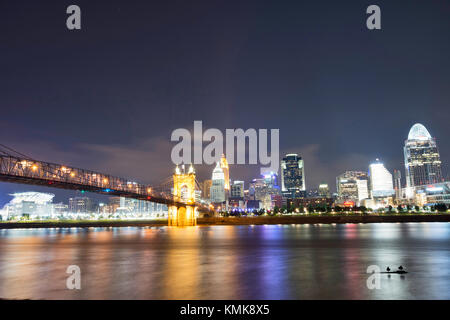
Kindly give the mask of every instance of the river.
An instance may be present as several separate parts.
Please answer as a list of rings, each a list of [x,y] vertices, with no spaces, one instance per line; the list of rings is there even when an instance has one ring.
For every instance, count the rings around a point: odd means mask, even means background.
[[[11,299],[450,299],[450,223],[376,223],[370,224],[263,225],[247,226],[156,227],[36,229],[0,230],[0,298]],[[388,266],[395,271],[400,264],[407,270],[407,274],[379,274],[380,289],[369,289],[367,268],[372,265],[379,266],[382,272]],[[69,290],[66,286],[69,265],[79,266],[81,273],[81,290]]]

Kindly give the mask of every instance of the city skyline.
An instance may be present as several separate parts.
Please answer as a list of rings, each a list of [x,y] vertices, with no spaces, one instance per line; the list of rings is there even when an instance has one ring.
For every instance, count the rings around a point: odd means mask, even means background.
[[[45,3],[27,3],[25,11],[21,4],[11,4],[0,13],[0,30],[11,30],[4,38],[1,86],[4,90],[0,100],[4,114],[0,122],[0,135],[7,144],[35,158],[100,171],[131,178],[150,184],[161,181],[172,169],[170,161],[170,132],[176,128],[187,128],[197,119],[210,128],[280,128],[280,155],[297,152],[305,161],[307,185],[316,185],[325,180],[333,190],[336,175],[347,170],[365,170],[368,163],[380,157],[389,171],[402,168],[403,155],[401,149],[411,126],[417,122],[423,123],[441,145],[441,159],[450,159],[450,151],[442,147],[450,138],[447,127],[450,96],[445,75],[450,68],[446,53],[449,49],[450,26],[439,3],[426,4],[420,1],[411,1],[406,5],[380,0],[379,5],[389,13],[383,16],[384,30],[369,32],[365,25],[365,4],[327,3],[325,11],[323,4],[292,2],[281,8],[275,2],[255,3],[213,3],[201,1],[194,7],[186,3],[173,12],[173,1],[124,7],[120,2],[111,1],[107,7],[88,2],[80,3],[86,20],[80,32],[70,32],[65,27],[65,6]],[[259,166],[233,166],[234,175],[247,182],[258,175]],[[23,58],[36,38],[41,40],[30,58]],[[210,175],[211,167],[196,168],[202,180]],[[0,190],[3,194],[16,191],[3,183]],[[445,160],[443,171],[448,172]]]
[[[143,301],[151,318],[161,313],[167,318],[287,318],[280,313],[298,314],[312,300],[337,302],[383,300],[450,300],[450,132],[448,125],[450,118],[450,0],[364,1],[193,0],[25,1],[1,2],[0,13],[0,303],[15,304],[31,301],[74,300]],[[322,312],[314,302],[311,312]],[[381,306],[378,313],[386,315],[388,310]],[[406,305],[401,312],[416,310]]]
[[[382,195],[390,195],[397,194],[394,190],[394,179],[392,173],[385,168],[384,164],[378,158],[370,163],[366,171],[360,173],[366,175],[366,181],[362,192],[367,195],[361,198],[361,182],[357,177],[354,183],[358,182],[358,186],[350,188],[357,188],[355,197],[351,196],[340,199],[341,192],[339,190],[339,177],[342,176],[346,179],[348,178],[347,173],[351,175],[359,171],[346,171],[342,174],[336,176],[336,200],[351,200],[357,203],[365,198],[373,198]],[[305,173],[304,162],[301,156],[294,154],[287,154],[281,158],[279,171],[276,174],[281,182],[276,186],[280,189],[278,193],[284,197],[291,198],[309,198],[308,192],[313,191],[317,192],[323,183],[323,181],[318,185],[305,188]],[[228,200],[231,191],[230,187],[226,190],[225,185],[231,185],[236,180],[243,183],[245,188],[245,181],[240,181],[238,177],[229,176],[229,168],[226,157],[223,153],[219,162],[218,160],[215,167],[212,171],[212,180],[205,179],[201,181],[200,191],[203,192],[202,198],[218,203]],[[436,145],[435,138],[432,138],[427,129],[420,123],[416,123],[409,129],[408,139],[405,140],[405,149],[411,142],[418,141],[422,144],[432,140],[432,152],[436,153],[433,157],[439,159],[439,174],[441,164]],[[292,162],[288,167],[296,167],[300,168],[300,173],[290,173],[285,177],[284,171],[289,161]],[[408,182],[408,166],[405,165],[406,174],[405,179],[394,177],[401,180],[400,187],[409,187]],[[205,191],[203,185],[206,181],[212,181],[210,186],[211,194],[205,197]],[[251,181],[255,181],[264,176],[258,176],[247,182],[247,190],[251,189]],[[94,199],[100,204],[102,196],[94,195]],[[80,192],[72,191],[69,199]],[[443,178],[440,180],[434,180],[434,183],[444,182]],[[405,164],[408,160],[405,150]],[[375,179],[375,173],[381,177]],[[291,191],[287,191],[295,187],[295,192]],[[179,169],[177,165],[175,171],[178,173]],[[191,165],[189,171],[194,170]],[[305,192],[299,195],[298,191]],[[58,196],[58,201],[63,202]],[[37,188],[31,187],[33,191]],[[420,161],[427,161],[425,156],[425,159]],[[394,169],[394,173],[399,170]],[[218,186],[216,181],[220,181]],[[436,170],[433,166],[433,172]],[[289,188],[285,187],[289,184]],[[386,178],[381,178],[387,176]]]

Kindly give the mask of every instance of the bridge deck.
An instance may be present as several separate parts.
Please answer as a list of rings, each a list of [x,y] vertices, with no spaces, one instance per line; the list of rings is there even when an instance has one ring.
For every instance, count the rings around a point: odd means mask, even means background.
[[[108,195],[120,196],[170,205],[181,206],[186,206],[184,202],[174,200],[172,195],[163,192],[159,192],[150,186],[141,184],[125,179],[88,170],[70,167],[57,164],[34,160],[8,155],[0,155],[0,181],[37,185],[51,187],[74,190],[93,192]]]

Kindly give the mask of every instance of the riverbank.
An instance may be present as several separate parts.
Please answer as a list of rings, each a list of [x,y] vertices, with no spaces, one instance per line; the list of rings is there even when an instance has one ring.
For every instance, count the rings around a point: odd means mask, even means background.
[[[313,215],[291,216],[271,216],[227,218],[206,218],[198,219],[198,225],[246,225],[277,224],[312,224],[351,223],[385,223],[408,222],[450,222],[450,214],[438,214],[428,215],[420,214],[414,215],[410,214],[398,215],[334,215]]]
[[[242,225],[287,224],[320,224],[343,223],[377,223],[432,222],[450,222],[450,214],[407,214],[385,215],[307,215],[285,216],[267,216],[245,217],[225,217],[198,218],[198,225]],[[76,220],[66,221],[40,221],[0,222],[0,229],[39,228],[70,228],[77,227],[81,228],[100,227],[152,227],[167,226],[167,219],[160,219],[156,220],[117,220],[83,221]]]

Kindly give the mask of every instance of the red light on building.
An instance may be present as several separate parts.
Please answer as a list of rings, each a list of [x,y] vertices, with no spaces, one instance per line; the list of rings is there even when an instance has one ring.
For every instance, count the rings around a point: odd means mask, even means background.
[[[355,204],[355,202],[353,201],[345,201],[344,204],[345,207],[353,207]]]

